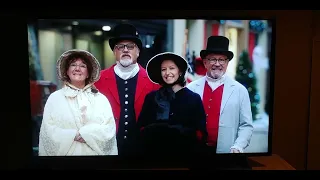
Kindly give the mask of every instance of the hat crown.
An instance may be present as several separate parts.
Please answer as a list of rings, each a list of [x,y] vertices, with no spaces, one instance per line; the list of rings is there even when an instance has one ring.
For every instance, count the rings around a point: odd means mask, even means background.
[[[212,36],[208,38],[207,45],[206,49],[209,50],[224,50],[228,51],[229,45],[229,39],[223,36]]]
[[[129,24],[119,24],[121,25],[117,25],[113,30],[113,35],[114,37],[118,37],[129,36],[138,37],[138,33],[136,29],[133,25]]]
[[[113,50],[116,44],[117,43],[122,40],[128,40],[133,41],[137,45],[140,50],[142,49],[142,43],[140,39],[137,31],[135,27],[132,25],[128,23],[123,23],[114,27],[112,31],[112,36],[114,36],[109,39],[109,44],[111,49]]]

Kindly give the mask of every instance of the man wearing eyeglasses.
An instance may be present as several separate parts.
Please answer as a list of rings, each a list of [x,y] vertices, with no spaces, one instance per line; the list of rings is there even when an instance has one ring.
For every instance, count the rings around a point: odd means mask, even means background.
[[[231,51],[228,50],[229,44],[229,39],[222,36],[212,36],[208,38],[206,49],[201,51],[200,55],[203,60],[204,65],[207,71],[205,76],[190,83],[186,86],[192,91],[197,93],[201,96],[207,116],[207,127],[208,137],[207,142],[209,154],[222,153],[243,153],[245,148],[249,145],[253,131],[251,105],[249,95],[247,89],[242,84],[227,76],[226,72],[229,61],[231,61],[234,55]]]
[[[108,98],[112,107],[115,119],[117,136],[118,152],[119,155],[130,156],[135,156],[139,151],[139,143],[138,139],[139,135],[139,130],[136,126],[136,122],[141,111],[145,96],[151,91],[159,88],[160,87],[150,81],[144,68],[136,62],[142,47],[142,43],[135,27],[130,24],[120,24],[113,29],[114,36],[109,41],[110,48],[112,49],[116,59],[116,63],[109,68],[104,70],[102,70],[100,79],[95,84],[98,90]]]

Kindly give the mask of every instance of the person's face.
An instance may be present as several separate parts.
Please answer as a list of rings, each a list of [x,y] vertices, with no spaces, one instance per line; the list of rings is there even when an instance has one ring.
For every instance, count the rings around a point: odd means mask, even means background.
[[[79,86],[77,85],[83,86],[85,85],[85,81],[88,77],[88,71],[87,66],[82,59],[78,58],[79,59],[76,59],[71,62],[67,71],[67,74],[70,80],[70,83],[74,85]]]
[[[137,58],[139,57],[139,53],[140,51],[138,47],[134,42],[126,40],[122,41],[119,41],[115,46],[113,51],[117,61],[119,61],[122,66],[125,67],[129,66],[137,62]]]
[[[215,79],[217,79],[221,77],[226,72],[229,60],[228,61],[227,56],[223,55],[215,54],[210,54],[206,56],[206,57],[203,61],[205,67],[207,71],[207,75],[212,78]]]
[[[161,75],[165,83],[170,84],[172,84],[177,81],[181,73],[179,69],[175,63],[171,60],[164,60],[161,65]]]

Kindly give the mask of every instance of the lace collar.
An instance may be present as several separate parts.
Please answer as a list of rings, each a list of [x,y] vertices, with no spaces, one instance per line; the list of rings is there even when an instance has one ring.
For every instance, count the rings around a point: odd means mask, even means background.
[[[66,82],[63,88],[64,95],[67,97],[75,97],[80,93],[84,93],[95,94],[92,91],[92,84],[90,84],[86,85],[83,89],[80,89],[71,84],[67,82],[67,84]]]

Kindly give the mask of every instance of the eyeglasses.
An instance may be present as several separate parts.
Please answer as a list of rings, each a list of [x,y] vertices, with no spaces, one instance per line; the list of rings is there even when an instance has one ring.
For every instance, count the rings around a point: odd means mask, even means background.
[[[86,69],[88,67],[84,64],[78,64],[72,63],[71,62],[70,67],[75,68],[78,66],[83,69]]]
[[[125,48],[126,46],[128,50],[133,50],[134,49],[136,45],[132,43],[133,44],[118,44],[115,46],[119,51],[123,51]]]
[[[208,60],[211,65],[216,64],[216,62],[219,62],[220,65],[224,65],[227,61],[229,59],[220,59],[210,58],[212,59],[207,59],[206,58],[207,62]]]

